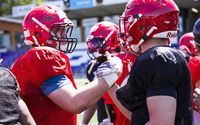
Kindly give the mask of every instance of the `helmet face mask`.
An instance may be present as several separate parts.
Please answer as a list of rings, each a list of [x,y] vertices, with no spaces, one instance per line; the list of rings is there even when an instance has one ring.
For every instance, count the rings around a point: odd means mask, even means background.
[[[49,40],[47,40],[47,46],[53,47],[63,52],[65,52],[69,53],[73,52],[77,44],[77,40],[76,38],[72,38],[71,36],[73,28],[73,26],[72,26],[67,23],[63,23],[59,24],[54,24],[50,30],[49,35],[50,33],[50,37],[51,36]],[[54,41],[56,42],[53,42]]]
[[[94,38],[93,38],[87,41],[87,43],[89,51],[93,51],[93,52],[98,50],[101,49],[101,48],[103,45],[102,46],[104,39],[103,37],[96,37]]]
[[[161,0],[157,1],[141,0],[130,0],[125,9],[122,15],[119,20],[119,30],[120,36],[124,38],[125,42],[125,46],[123,47],[130,47],[135,51],[140,51],[139,46],[145,42],[150,38],[165,38],[176,37],[178,25],[179,14],[179,10],[176,4],[171,0]]]
[[[105,54],[105,50],[104,52],[103,47],[105,44],[103,45],[104,38],[102,37],[97,37],[87,40],[88,50],[88,55],[91,59],[95,59],[99,57],[104,55]]]
[[[73,23],[69,20],[64,12],[59,8],[55,6],[47,5],[40,5],[31,10],[24,18],[22,26],[23,26],[23,28],[25,39],[24,41],[26,45],[45,46],[49,46],[59,50],[63,52],[71,53],[75,49],[77,42],[77,38],[70,37],[73,29]],[[60,29],[64,29],[61,32]],[[36,35],[39,34],[41,35]]]

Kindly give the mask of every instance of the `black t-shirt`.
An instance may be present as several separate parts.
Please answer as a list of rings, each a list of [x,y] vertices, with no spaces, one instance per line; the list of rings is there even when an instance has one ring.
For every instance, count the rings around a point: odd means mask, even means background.
[[[13,125],[22,125],[17,121],[19,117],[18,101],[19,97],[18,95],[19,89],[17,86],[17,82],[15,77],[8,69],[1,67],[0,68],[0,124]]]
[[[174,48],[167,46],[159,46],[161,47],[156,47],[149,49],[143,53],[136,59],[134,64],[132,67],[127,84],[118,90],[117,91],[117,97],[123,106],[129,110],[132,111],[131,122],[132,125],[143,125],[149,121],[149,115],[146,102],[146,98],[151,96],[164,95],[175,97],[177,101],[177,109],[176,114],[175,125],[192,125],[192,93],[191,80],[190,71],[186,61],[182,55]]]

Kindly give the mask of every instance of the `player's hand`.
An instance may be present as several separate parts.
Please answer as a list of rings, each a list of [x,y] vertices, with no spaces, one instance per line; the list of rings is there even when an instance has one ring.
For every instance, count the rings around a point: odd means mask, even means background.
[[[107,60],[108,61],[112,62],[116,64],[115,66],[117,69],[116,74],[117,72],[118,77],[120,77],[122,73],[123,69],[123,65],[121,59],[118,57],[111,57],[111,55],[107,50],[105,53]]]
[[[199,110],[200,108],[200,88],[196,88],[195,90],[194,97],[194,102],[198,107]]]
[[[96,72],[97,77],[103,77],[106,82],[109,86],[110,87],[114,84],[121,75],[122,73],[122,67],[123,65],[120,58],[116,57],[111,57],[110,53],[107,52],[106,55],[108,61],[103,62],[98,68]]]

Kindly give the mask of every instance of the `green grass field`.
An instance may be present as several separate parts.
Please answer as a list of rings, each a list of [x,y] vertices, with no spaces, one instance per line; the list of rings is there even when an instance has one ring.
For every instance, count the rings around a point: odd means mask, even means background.
[[[85,85],[86,82],[87,84],[88,80],[83,78],[81,79],[75,79],[75,84],[76,82],[77,88],[78,88]],[[97,117],[97,113],[95,112],[94,116],[93,116],[88,125],[98,125]],[[82,112],[82,113],[77,115],[77,125],[81,125],[82,123],[83,116],[84,112]]]

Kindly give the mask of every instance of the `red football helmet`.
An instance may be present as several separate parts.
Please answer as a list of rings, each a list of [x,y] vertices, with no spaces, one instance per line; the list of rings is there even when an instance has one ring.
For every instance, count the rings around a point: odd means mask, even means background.
[[[49,46],[57,49],[63,52],[66,52],[71,53],[75,49],[77,42],[77,38],[72,38],[71,35],[73,28],[73,23],[69,20],[64,12],[59,8],[55,6],[49,5],[40,5],[31,10],[24,18],[22,23],[25,39],[25,44],[28,45],[45,46]],[[58,36],[58,31],[61,27],[62,31],[61,32]]]
[[[134,51],[140,51],[139,46],[147,40],[152,37],[157,38],[165,38],[176,37],[177,33],[178,24],[179,16],[179,10],[177,6],[174,2],[173,0],[130,0],[127,4],[125,10],[119,20],[119,28],[120,36],[125,38],[125,47],[132,45],[131,46]],[[140,29],[143,27],[147,28],[143,30]]]
[[[120,41],[117,37],[118,33],[118,26],[111,22],[106,21],[102,21],[94,25],[90,30],[89,36],[88,36],[86,40],[88,47],[88,54],[92,59],[96,59],[100,57],[104,56],[105,52],[107,51],[111,53],[111,54],[115,53],[119,53],[120,52],[120,48],[119,47]]]
[[[185,33],[179,40],[179,49],[186,52],[191,55],[195,55],[196,53],[195,48],[195,44],[193,32],[188,32],[190,33]]]

